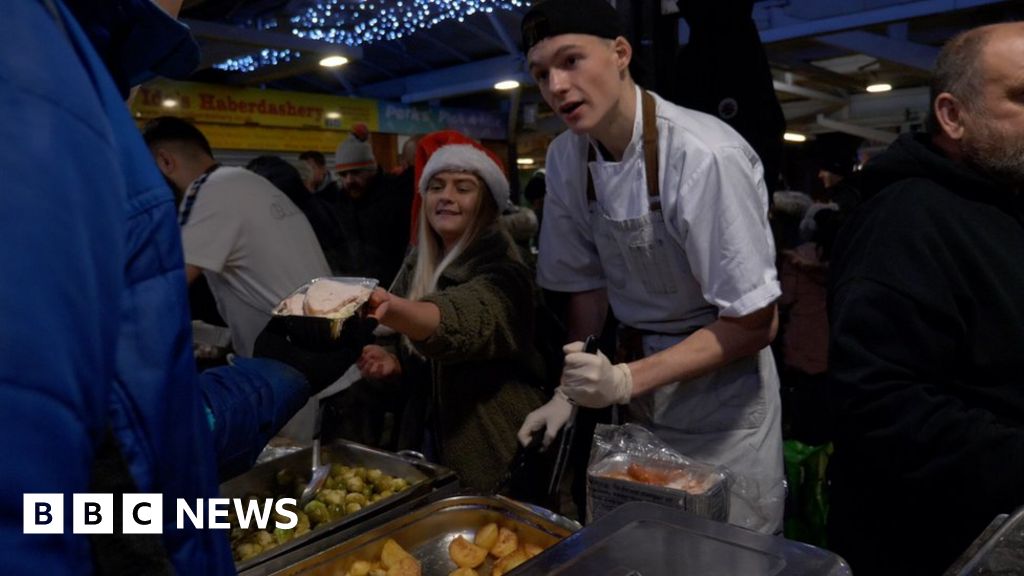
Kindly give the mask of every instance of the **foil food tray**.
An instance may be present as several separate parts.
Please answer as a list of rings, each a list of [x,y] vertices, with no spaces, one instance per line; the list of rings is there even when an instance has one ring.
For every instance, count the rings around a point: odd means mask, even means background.
[[[593,522],[628,502],[643,501],[676,508],[706,519],[728,521],[730,507],[728,477],[713,466],[691,463],[685,466],[672,463],[666,463],[636,458],[623,453],[604,458],[600,463],[589,467],[587,481],[588,519]],[[660,468],[684,470],[702,483],[702,490],[694,492],[630,480],[611,477],[611,473],[624,473],[631,464],[644,464],[654,469]]]
[[[578,523],[540,508],[521,503],[499,496],[459,495],[432,502],[367,531],[350,531],[333,535],[314,544],[275,559],[253,570],[242,572],[240,576],[272,575],[277,576],[333,576],[345,574],[349,567],[358,560],[371,561],[379,560],[385,541],[393,539],[420,562],[423,576],[448,576],[456,567],[448,552],[449,543],[460,535],[472,541],[475,531],[490,522],[513,527],[521,542],[548,548],[581,528]],[[478,570],[481,574],[489,573],[492,558]],[[535,557],[515,570],[520,570],[534,562]]]
[[[425,461],[379,450],[344,440],[335,440],[322,446],[321,461],[328,464],[339,463],[354,467],[376,468],[389,475],[406,479],[409,483],[409,488],[338,519],[318,526],[311,531],[246,560],[236,563],[236,569],[243,571],[278,556],[303,547],[326,536],[360,525],[366,525],[387,512],[416,502],[423,503],[451,493],[457,486],[457,477],[449,469]],[[244,473],[221,484],[220,488],[221,496],[227,498],[244,498],[250,495],[268,497],[277,495],[277,474],[284,469],[309,477],[312,454],[310,446],[278,458],[261,463]],[[439,490],[447,486],[450,490]]]

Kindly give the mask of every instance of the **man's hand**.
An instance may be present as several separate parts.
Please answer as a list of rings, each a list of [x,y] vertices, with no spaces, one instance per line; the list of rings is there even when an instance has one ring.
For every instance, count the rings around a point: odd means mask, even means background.
[[[373,331],[377,325],[376,320],[360,318],[356,315],[344,321],[337,349],[325,351],[312,351],[293,344],[287,337],[283,317],[274,316],[257,338],[254,347],[254,357],[264,357],[280,361],[303,373],[311,387],[311,395],[315,395],[334,382],[356,361],[365,346],[374,341]]]
[[[574,408],[559,388],[548,403],[528,414],[517,434],[518,441],[524,446],[528,445],[534,432],[544,427],[544,435],[541,447],[546,450],[560,431],[566,424],[572,416]]]
[[[368,345],[363,348],[362,353],[357,362],[357,366],[364,378],[378,380],[385,380],[394,378],[400,376],[402,373],[401,365],[397,357],[378,345]]]
[[[582,406],[593,408],[601,408],[616,404],[627,404],[631,400],[633,389],[632,374],[627,364],[623,363],[612,365],[607,357],[599,350],[596,355],[583,352],[584,342],[573,342],[563,347],[566,357],[560,388],[570,400]]]

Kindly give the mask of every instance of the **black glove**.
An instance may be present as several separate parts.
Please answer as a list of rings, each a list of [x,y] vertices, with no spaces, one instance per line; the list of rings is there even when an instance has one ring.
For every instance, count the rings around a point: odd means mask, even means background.
[[[305,375],[311,387],[311,395],[315,395],[340,378],[361,355],[363,347],[376,341],[373,332],[378,324],[377,319],[355,315],[345,320],[335,345],[328,349],[314,350],[300,346],[292,342],[287,333],[286,317],[274,316],[257,338],[254,345],[254,357],[264,357],[280,361],[289,365]]]

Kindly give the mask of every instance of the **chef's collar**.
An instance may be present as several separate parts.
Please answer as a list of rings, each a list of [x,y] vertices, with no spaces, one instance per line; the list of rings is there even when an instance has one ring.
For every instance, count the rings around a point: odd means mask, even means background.
[[[624,150],[622,158],[619,162],[624,162],[632,158],[633,156],[642,152],[641,145],[643,136],[642,107],[642,94],[640,86],[634,86],[635,92],[635,100],[634,121],[632,133],[630,141]],[[609,154],[605,148],[599,141],[588,135],[588,143],[595,149],[596,157],[600,162],[615,162],[615,160],[608,159]]]

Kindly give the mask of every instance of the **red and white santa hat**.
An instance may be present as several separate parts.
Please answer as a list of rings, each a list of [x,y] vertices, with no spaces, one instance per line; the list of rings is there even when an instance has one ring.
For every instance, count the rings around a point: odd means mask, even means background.
[[[500,209],[504,209],[509,203],[510,196],[509,185],[502,162],[499,157],[476,141],[456,131],[446,130],[428,134],[421,139],[417,147],[416,156],[416,176],[420,193],[425,194],[429,182],[434,175],[444,171],[469,172],[479,176],[487,186]]]

